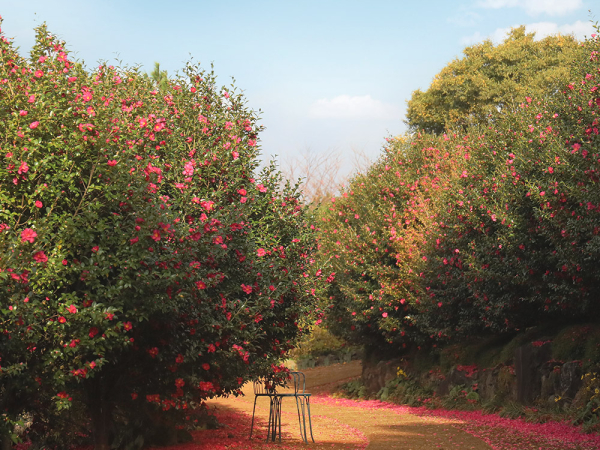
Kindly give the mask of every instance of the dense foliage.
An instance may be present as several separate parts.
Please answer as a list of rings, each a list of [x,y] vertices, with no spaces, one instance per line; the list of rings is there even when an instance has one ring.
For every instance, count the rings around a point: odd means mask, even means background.
[[[596,262],[600,259],[600,153],[599,148],[600,94],[600,43],[595,36],[580,44],[558,92],[540,94],[535,86],[512,107],[493,114],[488,120],[438,135],[416,134],[406,138],[390,139],[382,157],[364,174],[356,176],[345,191],[321,210],[320,259],[333,263],[335,278],[322,298],[329,306],[328,322],[334,332],[377,349],[388,348],[397,353],[399,347],[437,343],[466,336],[508,332],[541,323],[561,323],[598,317],[600,277]]]
[[[136,68],[117,68],[103,64],[91,71],[71,59],[63,44],[41,27],[29,59],[21,56],[6,37],[0,36],[0,68],[0,399],[4,420],[0,435],[13,434],[13,424],[23,419],[28,426],[28,437],[50,447],[87,439],[91,427],[97,449],[143,443],[144,435],[185,416],[210,396],[234,394],[245,380],[272,373],[282,355],[292,348],[312,299],[306,285],[311,240],[304,210],[293,187],[280,188],[279,174],[271,167],[256,175],[258,120],[233,86],[218,88],[215,77],[190,64],[175,78],[158,85]]]
[[[443,133],[446,128],[464,127],[476,123],[487,123],[489,115],[503,109],[514,110],[526,95],[537,98],[550,97],[559,90],[564,81],[569,78],[572,60],[579,47],[578,41],[570,36],[549,36],[540,40],[535,40],[535,33],[526,33],[524,26],[512,29],[503,43],[495,45],[489,40],[464,48],[464,58],[452,60],[435,78],[427,91],[416,90],[408,104],[407,123],[414,130],[438,134]]]

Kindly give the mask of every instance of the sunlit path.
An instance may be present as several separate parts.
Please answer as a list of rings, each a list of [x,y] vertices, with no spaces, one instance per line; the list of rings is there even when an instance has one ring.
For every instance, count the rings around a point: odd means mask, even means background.
[[[325,395],[316,395],[311,404],[314,436],[317,443],[305,445],[320,448],[367,448],[371,450],[395,449],[412,450],[439,449],[489,449],[492,448],[479,439],[452,426],[449,422],[438,419],[420,417],[407,412],[401,413],[371,407],[347,406],[350,402],[334,399]],[[362,369],[357,361],[349,364],[306,370],[308,390],[317,393],[327,388],[327,383],[336,382],[342,379],[359,375]],[[284,444],[299,448],[303,446],[298,429],[298,421],[293,403],[289,402],[283,405],[282,426]],[[231,409],[251,415],[254,398],[251,386],[246,386],[244,390],[246,397],[222,399],[209,402],[211,406],[224,409]],[[257,404],[257,415],[265,425],[268,417],[268,401],[260,398]],[[259,428],[259,437],[264,439],[267,431],[264,426]]]

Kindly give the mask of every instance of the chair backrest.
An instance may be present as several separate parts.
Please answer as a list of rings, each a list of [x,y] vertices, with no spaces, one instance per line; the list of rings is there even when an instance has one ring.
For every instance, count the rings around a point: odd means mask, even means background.
[[[294,392],[296,395],[299,394],[304,394],[306,389],[305,375],[301,372],[296,371],[294,372],[290,372],[291,375],[293,380],[294,388]]]
[[[263,378],[261,378],[253,382],[254,395],[271,395],[276,393],[276,388],[272,385],[271,385],[269,381]]]

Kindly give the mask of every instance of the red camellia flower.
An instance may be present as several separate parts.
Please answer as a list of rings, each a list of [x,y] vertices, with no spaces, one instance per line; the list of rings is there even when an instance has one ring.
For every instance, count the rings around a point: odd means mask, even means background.
[[[107,163],[108,165],[112,167],[117,165],[117,161],[115,160],[109,160]]]
[[[43,203],[41,201],[37,200],[35,203],[35,205],[37,208],[41,208],[43,207]]]
[[[69,312],[73,314],[77,313],[77,309],[75,305],[70,305],[68,309]]]
[[[138,242],[139,241],[139,237],[135,237],[131,239],[130,240],[130,244],[132,245]]]
[[[265,256],[266,255],[266,251],[262,248],[259,248],[257,251],[258,256],[261,257]]]
[[[212,382],[200,382],[199,385],[200,390],[207,392],[209,392],[213,390],[214,388]]]
[[[29,125],[30,129],[34,129],[38,127],[39,125],[39,121],[35,121],[33,122]]]
[[[92,252],[96,253],[97,251],[98,253],[99,247],[100,246],[95,246],[92,248]]]
[[[204,363],[203,365],[202,363],[202,367],[203,369],[208,371],[209,369],[210,371],[210,365],[208,363]]]
[[[64,316],[60,316],[58,319],[58,322],[61,323],[66,323],[66,318]]]
[[[91,327],[88,334],[90,338],[92,338],[99,333],[99,329],[96,327]]]
[[[179,354],[178,355],[176,359],[176,363],[180,363],[179,364],[183,363],[184,359],[183,355]]]
[[[37,237],[37,233],[33,230],[29,228],[27,228],[21,232],[21,241],[24,242],[28,242],[32,243],[34,242],[36,237]]]
[[[128,322],[124,322],[123,325],[124,330],[128,331],[132,329],[132,325],[131,322],[127,321]]]
[[[35,253],[33,257],[36,262],[40,263],[44,263],[48,261],[48,259],[44,252],[43,251],[39,251]]]
[[[198,281],[195,283],[198,289],[206,289],[206,284],[202,281]]]
[[[176,387],[180,388],[184,386],[185,384],[184,380],[181,378],[177,378],[175,382]]]
[[[29,169],[27,162],[23,161],[22,161],[19,168],[17,172],[19,175],[27,173]]]
[[[241,284],[241,287],[243,291],[247,294],[251,294],[252,292],[252,286],[250,285]]]
[[[154,358],[158,355],[159,351],[158,348],[154,347],[150,349],[149,348],[148,352],[152,358]]]

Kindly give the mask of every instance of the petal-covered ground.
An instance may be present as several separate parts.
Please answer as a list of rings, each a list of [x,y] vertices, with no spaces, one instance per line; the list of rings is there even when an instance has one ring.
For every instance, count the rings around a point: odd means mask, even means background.
[[[596,434],[585,434],[578,428],[562,423],[531,424],[521,420],[504,419],[496,415],[462,411],[432,410],[402,406],[372,400],[362,401],[334,398],[329,395],[329,390],[340,382],[360,375],[361,369],[359,362],[306,370],[308,390],[313,393],[311,404],[313,432],[316,443],[304,444],[301,439],[295,404],[289,399],[284,400],[282,418],[282,443],[266,443],[266,425],[268,414],[268,399],[258,398],[254,434],[253,439],[249,439],[253,403],[252,386],[245,386],[246,397],[213,400],[210,404],[223,426],[217,430],[198,431],[193,433],[196,442],[169,448],[175,450],[265,449],[270,448],[290,449],[310,448],[382,450],[387,449],[420,450],[451,449],[540,450],[600,450],[600,436]]]

